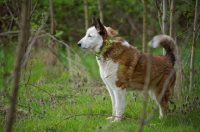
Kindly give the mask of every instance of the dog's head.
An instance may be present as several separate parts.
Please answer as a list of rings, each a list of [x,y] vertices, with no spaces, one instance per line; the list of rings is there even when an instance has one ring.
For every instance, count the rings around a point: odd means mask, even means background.
[[[78,46],[80,46],[82,48],[87,48],[91,49],[95,52],[99,52],[101,47],[102,46],[104,41],[108,40],[109,38],[114,36],[118,34],[116,31],[109,27],[104,26],[100,21],[101,20],[97,19],[93,16],[92,18],[92,22],[93,26],[88,29],[85,36],[78,42]]]

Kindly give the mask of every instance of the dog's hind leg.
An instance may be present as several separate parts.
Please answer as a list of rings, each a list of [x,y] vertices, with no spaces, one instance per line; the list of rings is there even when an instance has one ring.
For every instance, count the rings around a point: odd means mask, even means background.
[[[158,83],[156,87],[157,87],[156,96],[157,94],[156,101],[159,107],[160,114],[159,118],[163,118],[166,113],[168,109],[169,108],[168,103],[170,99],[170,90],[172,86],[173,78],[171,79],[167,85],[168,86],[164,86],[165,83],[167,79],[167,75],[166,77],[162,77],[164,78]]]

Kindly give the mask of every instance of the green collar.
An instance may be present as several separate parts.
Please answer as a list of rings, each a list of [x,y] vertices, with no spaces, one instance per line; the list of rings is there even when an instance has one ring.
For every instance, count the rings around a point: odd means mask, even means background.
[[[113,42],[114,38],[110,38],[106,44],[104,45],[100,51],[99,53],[98,51],[95,55],[97,56],[95,57],[100,57],[100,55],[103,50],[107,49],[108,46]]]

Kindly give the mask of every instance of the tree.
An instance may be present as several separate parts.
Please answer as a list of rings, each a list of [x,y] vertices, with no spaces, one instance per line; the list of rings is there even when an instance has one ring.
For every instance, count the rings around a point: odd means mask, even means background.
[[[84,0],[84,7],[85,21],[85,30],[89,29],[88,28],[88,24],[89,26],[88,22],[89,24],[88,19],[88,1],[86,0]]]
[[[162,32],[163,34],[167,34],[167,0],[163,0],[163,10],[162,23]],[[165,50],[163,47],[163,53],[165,56]]]
[[[147,0],[143,0],[143,42],[142,51],[145,52],[147,51],[146,45],[147,43]]]
[[[55,24],[54,17],[54,13],[53,4],[52,0],[49,0],[50,6],[51,22],[51,34],[55,34],[56,32]]]
[[[98,9],[100,17],[100,21],[103,23],[104,23],[103,18],[103,12],[101,2],[101,0],[98,0]]]
[[[195,10],[194,25],[193,32],[193,36],[192,47],[191,52],[190,67],[190,87],[189,85],[190,90],[189,90],[191,94],[193,88],[194,78],[194,62],[195,52],[195,48],[197,36],[197,27],[199,12],[199,0],[196,0]]]
[[[11,104],[9,109],[8,116],[6,123],[5,132],[10,132],[12,128],[12,122],[14,117],[15,111],[15,105],[17,100],[17,96],[19,87],[20,74],[21,68],[21,63],[23,56],[25,52],[24,49],[28,43],[29,33],[28,33],[30,29],[30,1],[28,0],[24,0],[23,3],[22,7],[20,23],[19,23],[21,28],[19,33],[18,36],[18,41],[17,54],[14,66],[13,75],[13,83],[11,96],[10,101],[11,99]]]
[[[174,12],[175,4],[175,0],[171,0],[170,11],[170,35],[173,39],[175,37],[174,26]]]

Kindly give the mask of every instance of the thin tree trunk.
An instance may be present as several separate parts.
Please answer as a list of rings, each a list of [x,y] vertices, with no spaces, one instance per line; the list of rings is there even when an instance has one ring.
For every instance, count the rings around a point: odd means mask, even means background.
[[[174,26],[175,28],[174,23],[174,18],[173,20],[174,16],[174,12],[175,4],[175,0],[171,0],[170,11],[171,11],[170,14],[170,35],[173,39],[175,37]]]
[[[87,30],[89,26],[89,25],[88,22],[89,24],[88,19],[88,1],[86,0],[84,0],[84,6],[85,20],[85,30]]]
[[[199,0],[196,0],[195,13],[194,24],[193,35],[193,39],[191,53],[190,69],[190,87],[189,85],[190,91],[189,89],[190,93],[191,93],[193,89],[194,77],[194,64],[195,50],[194,52],[196,43],[197,31],[198,16],[199,14]]]
[[[162,23],[162,32],[163,34],[167,34],[167,0],[163,0],[163,10]],[[163,49],[163,55],[165,55],[165,52],[166,54],[164,47]]]
[[[150,82],[151,73],[152,63],[152,48],[150,48],[150,53],[149,51],[150,56],[148,60],[148,62],[146,72],[145,83],[143,88],[144,92],[143,107],[141,118],[141,119],[138,130],[136,131],[138,132],[142,132],[143,128],[143,127],[146,123],[145,119],[146,113],[147,104],[148,96],[148,89]]]
[[[55,22],[54,17],[54,13],[53,4],[52,0],[49,0],[50,5],[50,9],[51,23],[51,34],[53,34],[53,36],[56,32]]]
[[[102,5],[101,0],[98,0],[98,8],[100,15],[100,20],[103,24],[103,13],[102,7],[101,3]]]
[[[20,71],[21,70],[20,65],[21,61],[25,52],[24,53],[24,48],[27,44],[28,43],[28,39],[27,38],[29,37],[27,33],[29,32],[30,24],[30,16],[29,18],[30,13],[29,11],[30,1],[28,0],[24,0],[22,6],[21,18],[20,23],[21,28],[20,32],[18,36],[18,40],[17,53],[15,62],[14,66],[13,75],[13,83],[11,96],[10,101],[11,99],[11,104],[8,113],[8,117],[6,121],[5,128],[5,132],[10,132],[12,129],[13,120],[15,113],[15,106],[17,99],[18,89],[19,89]]]
[[[142,51],[145,52],[147,51],[146,45],[147,43],[147,0],[143,0],[143,42]]]
[[[146,72],[145,84],[143,88],[144,92],[143,108],[142,112],[141,119],[138,130],[136,131],[141,132],[143,130],[143,126],[145,125],[146,107],[147,107],[148,91],[147,91],[149,86],[150,80],[151,67],[152,61],[152,48],[150,48],[150,58],[149,58],[147,67]],[[146,48],[147,36],[147,2],[148,2],[147,0],[143,0],[143,52],[146,52]]]

